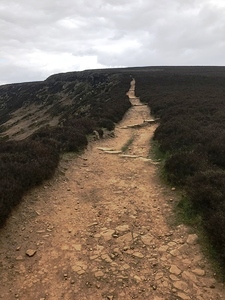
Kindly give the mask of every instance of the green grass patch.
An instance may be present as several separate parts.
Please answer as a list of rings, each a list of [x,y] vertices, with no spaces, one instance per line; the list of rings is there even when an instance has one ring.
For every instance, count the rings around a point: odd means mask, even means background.
[[[204,255],[209,261],[214,272],[216,278],[220,281],[225,282],[225,275],[224,264],[219,255],[218,256],[218,252],[213,245],[211,241],[209,236],[202,226],[199,226],[196,231],[199,237],[200,245],[201,245],[201,249]]]
[[[201,226],[202,222],[201,216],[199,215],[193,207],[193,206],[189,198],[185,196],[183,196],[174,209],[176,216],[176,223],[180,224],[180,223],[197,228],[197,227]]]
[[[150,148],[148,157],[149,157],[155,161],[160,161],[164,162],[167,158],[170,155],[167,153],[163,152],[160,150],[160,146],[159,142],[152,139],[150,141]]]
[[[175,220],[172,221],[173,225],[185,224],[191,228],[193,232],[197,234],[199,238],[199,242],[201,246],[201,250],[204,255],[209,261],[214,272],[216,277],[221,281],[225,282],[225,274],[223,265],[222,261],[220,261],[218,253],[213,245],[210,240],[210,238],[203,226],[203,221],[201,216],[193,207],[191,200],[184,195],[174,208]]]
[[[132,135],[121,148],[122,153],[123,152],[126,152],[131,144],[132,144],[134,140],[134,136]]]

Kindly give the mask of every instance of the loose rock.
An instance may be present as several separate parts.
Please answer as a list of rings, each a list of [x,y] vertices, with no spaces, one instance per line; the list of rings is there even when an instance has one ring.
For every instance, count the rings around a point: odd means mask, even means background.
[[[172,265],[170,269],[170,273],[172,274],[179,275],[181,274],[181,270],[177,267],[178,266]]]
[[[205,275],[205,271],[201,269],[196,269],[192,270],[192,272],[199,276],[204,276]]]
[[[29,249],[26,251],[26,255],[29,257],[31,257],[35,255],[37,251],[37,250],[32,249]]]
[[[129,229],[129,225],[119,225],[121,226],[117,226],[116,229],[117,230],[123,232],[130,230]]]
[[[146,245],[149,246],[152,244],[153,237],[149,234],[147,234],[142,236],[141,237],[142,242]]]
[[[94,272],[96,273],[94,274],[96,278],[99,278],[104,276],[104,273],[101,271],[96,271],[98,272]]]
[[[22,261],[24,259],[22,255],[20,255],[16,257],[16,261]]]
[[[185,294],[180,292],[179,291],[178,296],[183,300],[190,300],[191,298]]]
[[[182,281],[175,281],[173,284],[174,287],[180,290],[185,291],[188,289],[188,284],[187,286],[186,282]]]
[[[144,256],[142,253],[138,252],[133,252],[132,255],[138,258],[143,258]]]
[[[101,232],[101,236],[103,237],[105,241],[108,241],[112,239],[112,235],[116,232],[112,229],[107,229]]]
[[[190,236],[189,234],[186,242],[191,245],[195,245],[196,244],[198,240],[198,236],[195,234],[190,234]]]

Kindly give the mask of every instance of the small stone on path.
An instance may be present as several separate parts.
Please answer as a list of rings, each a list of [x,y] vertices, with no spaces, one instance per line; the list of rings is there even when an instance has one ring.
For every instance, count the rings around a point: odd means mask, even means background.
[[[23,260],[23,256],[21,255],[16,257],[16,261],[22,261]]]
[[[146,245],[149,246],[152,244],[153,237],[149,234],[147,234],[142,236],[141,237],[142,242]]]
[[[142,253],[138,252],[133,252],[132,255],[138,258],[143,258],[144,256]]]
[[[180,279],[176,276],[172,274],[169,276],[171,280],[175,281],[179,281]]]
[[[125,225],[120,225],[116,227],[116,230],[123,232],[130,230],[129,229],[129,225],[123,224]]]
[[[26,255],[29,257],[31,257],[35,255],[37,251],[37,250],[32,249],[29,249],[26,251]]]
[[[175,257],[180,255],[180,254],[179,250],[175,249],[171,251],[170,250],[170,254]]]
[[[173,284],[174,287],[180,290],[185,291],[189,288],[188,287],[187,283],[186,283],[183,281],[175,281]]]
[[[192,270],[192,272],[199,276],[204,276],[205,275],[205,271],[201,269],[196,269]]]
[[[115,230],[111,229],[107,229],[101,232],[101,236],[103,237],[105,241],[108,241],[112,239],[112,236],[115,232]]]
[[[102,260],[104,260],[106,262],[111,263],[112,261],[112,260],[109,256],[108,254],[104,254],[101,256]]]
[[[193,273],[186,271],[185,270],[182,274],[182,276],[185,280],[189,280],[194,283],[195,282],[196,283],[198,281],[196,277]]]
[[[103,277],[104,275],[105,274],[101,271],[97,271],[96,273],[95,271],[95,277],[100,278],[98,277]]]
[[[163,278],[164,274],[163,272],[158,272],[155,277],[155,279],[156,281],[162,278]]]
[[[190,245],[195,245],[196,244],[198,240],[198,236],[195,234],[189,234],[186,242]]]
[[[168,246],[166,245],[162,246],[157,250],[160,252],[166,252],[168,250]]]
[[[170,273],[172,274],[179,275],[181,274],[181,270],[177,267],[178,266],[172,265],[170,269]]]
[[[87,268],[87,266],[84,262],[80,261],[78,262],[76,262],[76,264],[72,266],[73,271],[80,275],[84,274]]]
[[[139,277],[140,276],[135,275],[133,277],[136,282],[139,283],[143,280]]]
[[[80,244],[74,244],[73,246],[76,251],[81,251],[82,247],[82,245]]]
[[[191,298],[185,294],[180,292],[177,294],[182,300],[190,300]]]

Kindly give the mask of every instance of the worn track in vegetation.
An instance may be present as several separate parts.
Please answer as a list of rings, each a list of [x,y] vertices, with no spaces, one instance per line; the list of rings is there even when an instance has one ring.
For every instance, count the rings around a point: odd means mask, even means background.
[[[18,299],[52,300],[131,299],[178,300],[182,299],[211,300],[225,299],[224,285],[217,282],[207,262],[201,253],[197,236],[184,226],[171,227],[167,219],[172,216],[172,208],[176,200],[175,192],[161,184],[158,175],[158,165],[148,158],[150,143],[156,125],[130,127],[129,125],[141,124],[145,120],[151,119],[148,107],[141,104],[134,94],[135,83],[133,79],[129,96],[133,105],[115,131],[115,138],[99,140],[91,143],[85,153],[79,156],[74,155],[65,155],[53,180],[46,182],[44,186],[36,188],[26,195],[23,202],[13,213],[5,227],[0,232],[0,261],[1,279],[0,298],[5,300]],[[126,151],[121,154],[121,149]]]

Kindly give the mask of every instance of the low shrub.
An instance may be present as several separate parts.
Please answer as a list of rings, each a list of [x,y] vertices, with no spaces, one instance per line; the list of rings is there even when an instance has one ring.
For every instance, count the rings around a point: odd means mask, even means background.
[[[98,122],[98,126],[106,129],[110,131],[114,130],[115,126],[115,125],[111,120],[107,119],[100,119]]]
[[[213,135],[212,133],[212,137],[208,142],[206,146],[207,151],[209,159],[213,165],[214,164],[217,165],[217,166],[222,168],[225,169],[225,130],[223,131],[220,130],[220,133],[216,132]]]
[[[188,181],[187,188],[187,192],[194,206],[201,214],[207,213],[212,213],[217,210],[218,206],[219,208],[222,203],[225,203],[225,172],[221,170],[217,169],[213,170],[214,169],[209,169],[202,172],[198,172]]]
[[[96,121],[95,121],[92,119],[85,117],[84,118],[70,119],[66,121],[63,123],[63,127],[70,127],[74,129],[76,131],[85,134],[90,134],[96,129],[97,125]]]
[[[0,226],[2,226],[5,222],[13,207],[19,203],[22,197],[23,193],[23,191],[18,181],[17,181],[12,178],[4,178],[0,180]]]
[[[54,127],[50,128],[42,129],[35,133],[29,138],[33,140],[39,141],[46,144],[50,141],[51,144],[54,145],[57,150],[61,152],[72,152],[77,151],[86,147],[88,142],[87,139],[86,135],[81,131],[82,132],[77,131],[72,127],[62,126],[64,127]]]
[[[53,148],[36,141],[28,140],[17,142],[13,141],[0,144],[0,167],[1,171],[0,176],[0,223],[2,226],[13,207],[19,203],[24,192],[30,188],[41,183],[53,175],[59,161],[59,153]]]
[[[138,71],[132,75],[136,78],[138,96],[140,96],[141,100],[148,103],[154,116],[160,118],[160,124],[156,130],[154,136],[155,142],[159,143],[159,148],[164,154],[166,159],[165,164],[165,168],[168,180],[175,185],[182,186],[184,195],[187,194],[188,211],[195,211],[199,216],[199,220],[203,220],[203,224],[209,237],[217,251],[217,256],[222,258],[224,263],[225,249],[225,237],[224,233],[225,219],[225,122],[225,92],[224,88],[225,68],[209,67],[162,67],[157,72],[147,68],[145,72]]]
[[[197,172],[202,171],[207,168],[207,159],[206,155],[203,154],[205,153],[200,153],[196,151],[180,151],[178,152],[173,154],[166,160],[165,164],[165,168],[167,176],[168,181],[178,186],[184,186],[189,178],[190,178],[196,174]]]
[[[208,234],[209,238],[213,243],[215,247],[215,248],[219,254],[219,257],[217,257],[221,260],[223,267],[225,263],[225,229],[224,231],[225,225],[225,215],[224,213],[225,209],[225,205],[223,204],[222,206],[218,207],[218,209],[212,214],[208,214],[203,221],[204,227],[205,227]]]

